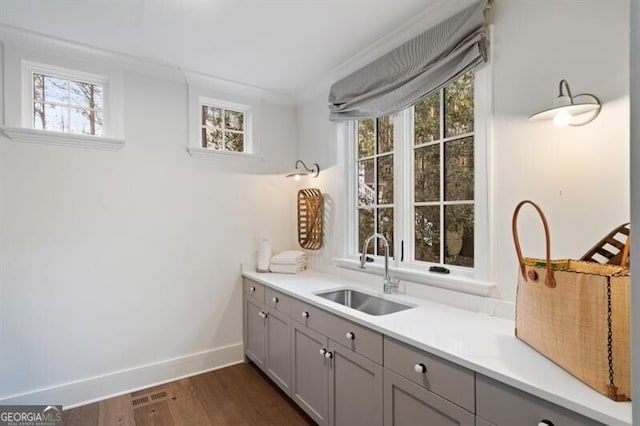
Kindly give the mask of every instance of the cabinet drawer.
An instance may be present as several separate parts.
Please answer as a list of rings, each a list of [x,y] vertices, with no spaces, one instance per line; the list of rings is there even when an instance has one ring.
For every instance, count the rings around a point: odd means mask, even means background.
[[[272,289],[268,287],[265,287],[265,304],[270,308],[275,311],[280,312],[288,316],[291,316],[290,312],[291,304],[291,298],[284,294]]]
[[[260,302],[264,302],[265,287],[261,284],[257,283],[256,282],[246,278],[243,278],[244,293],[248,299],[256,300]]]
[[[409,425],[466,426],[477,425],[474,414],[458,406],[428,390],[384,368],[384,397],[383,401],[384,409],[384,426]]]
[[[291,299],[291,317],[310,328],[315,330],[325,335],[334,341],[362,355],[379,364],[382,364],[382,351],[383,339],[381,334],[346,320],[296,299]]]
[[[478,415],[490,421],[498,426],[508,426],[518,424],[537,424],[545,419],[555,425],[574,426],[603,425],[602,424],[571,411],[484,376],[478,374],[476,380],[477,410]]]
[[[471,412],[475,412],[475,390],[474,383],[475,375],[473,371],[456,365],[441,358],[392,339],[385,337],[384,342],[384,366],[390,370],[462,407]],[[421,365],[425,367],[425,372],[415,371]]]
[[[290,312],[289,316],[296,321],[306,326],[309,326],[309,319],[312,315],[311,314],[312,307],[298,299],[292,298],[290,300]]]

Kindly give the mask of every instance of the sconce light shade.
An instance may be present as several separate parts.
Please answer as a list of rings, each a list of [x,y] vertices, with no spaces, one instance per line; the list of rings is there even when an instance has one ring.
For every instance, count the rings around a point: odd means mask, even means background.
[[[598,98],[591,94],[580,94],[572,96],[568,82],[564,79],[559,82],[559,96],[554,100],[553,107],[534,114],[529,117],[530,120],[553,120],[555,125],[559,127],[568,126],[581,126],[589,123],[595,119],[599,114],[601,110],[601,104]],[[579,101],[575,98],[586,98],[582,101]]]
[[[320,169],[318,164],[316,162],[310,170],[307,166],[302,160],[297,160],[295,164],[295,170],[290,173],[286,174],[286,177],[293,177],[296,181],[300,181],[301,176],[306,176],[312,174],[314,178],[318,177]],[[301,165],[302,169],[299,168],[299,165]]]

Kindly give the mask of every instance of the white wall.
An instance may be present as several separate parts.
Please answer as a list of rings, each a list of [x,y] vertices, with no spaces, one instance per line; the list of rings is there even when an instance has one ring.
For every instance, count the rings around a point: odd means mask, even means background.
[[[636,0],[631,0],[630,24],[631,28],[630,39],[630,138],[631,142],[630,155],[631,163],[637,165],[640,161],[640,80],[639,76],[640,70],[640,37],[638,30],[640,23],[640,2]],[[640,168],[634,166],[631,170],[631,182],[637,182],[631,185],[631,207],[632,237],[634,241],[638,241],[640,237],[640,192],[637,184],[640,180]],[[636,309],[640,304],[640,280],[638,274],[633,274],[631,289],[631,324],[640,324],[640,309]],[[640,389],[640,351],[632,350],[632,388]],[[633,327],[631,336],[632,348],[637,348],[640,344],[640,327]],[[633,402],[633,411],[632,418],[640,419],[640,403],[636,397]],[[640,265],[640,252],[632,249],[631,256],[631,265]]]
[[[491,18],[495,25],[494,41],[495,89],[494,154],[494,201],[497,283],[504,298],[515,300],[516,259],[511,235],[510,220],[513,209],[521,199],[536,200],[546,212],[552,232],[552,257],[579,257],[615,226],[629,221],[629,61],[628,57],[629,1],[611,1],[549,0],[533,2],[520,0],[497,2]],[[584,127],[557,128],[549,123],[527,121],[527,115],[548,106],[557,93],[558,81],[563,78],[568,79],[574,94],[588,92],[597,95],[603,103],[602,113],[595,121]],[[542,231],[538,220],[532,214],[522,217],[522,241],[525,254],[541,257],[544,253]]]
[[[296,125],[295,108],[262,101],[260,138],[264,160],[194,159],[187,152],[187,85],[183,82],[124,71],[124,127],[127,145],[119,153],[20,143],[0,137],[0,341],[0,400],[27,392],[10,402],[47,402],[39,399],[56,397],[54,403],[73,404],[231,362],[242,361],[240,262],[255,262],[258,237],[270,236],[275,251],[290,248],[294,245],[295,184],[281,175],[294,164]],[[125,375],[108,376],[118,371],[153,365]],[[70,383],[107,375],[80,385]],[[109,63],[109,58],[99,57],[95,60]],[[54,390],[32,393],[52,386]]]
[[[529,0],[494,1],[490,17],[493,28],[494,116],[492,137],[494,241],[495,276],[499,297],[511,301],[515,300],[516,262],[510,226],[513,209],[521,199],[536,200],[546,212],[552,231],[552,257],[579,257],[612,228],[629,220],[629,61],[628,57],[629,1]],[[308,98],[298,111],[300,155],[305,161],[317,161],[329,171],[322,174],[318,186],[332,199],[337,211],[325,240],[325,249],[314,262],[327,265],[329,257],[341,255],[344,231],[344,171],[340,164],[341,147],[336,138],[335,126],[328,122],[326,87],[322,94]],[[557,93],[558,81],[563,78],[568,79],[574,94],[588,92],[596,94],[604,104],[601,114],[594,122],[584,127],[555,128],[550,122],[531,122],[526,118],[534,112],[550,106]],[[537,219],[527,211],[521,215],[521,238],[526,256],[543,256],[542,230]]]

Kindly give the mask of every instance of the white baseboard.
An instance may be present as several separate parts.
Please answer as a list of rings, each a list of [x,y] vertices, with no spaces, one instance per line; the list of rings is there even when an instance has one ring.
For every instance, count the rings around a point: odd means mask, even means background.
[[[243,343],[236,344],[145,365],[90,378],[10,396],[6,398],[0,399],[0,405],[10,405],[62,404],[64,409],[68,409],[161,384],[239,363],[244,361]]]

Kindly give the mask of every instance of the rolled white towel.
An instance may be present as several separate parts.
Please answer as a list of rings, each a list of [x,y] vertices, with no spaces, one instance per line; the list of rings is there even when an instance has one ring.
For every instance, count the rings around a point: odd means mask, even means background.
[[[272,264],[270,270],[271,268],[271,272],[276,273],[280,273],[295,274],[300,272],[306,269],[306,265],[291,264],[293,265]]]
[[[294,265],[306,262],[306,254],[301,251],[293,250],[291,251],[285,251],[280,253],[276,255],[271,258],[271,264],[288,265]]]

